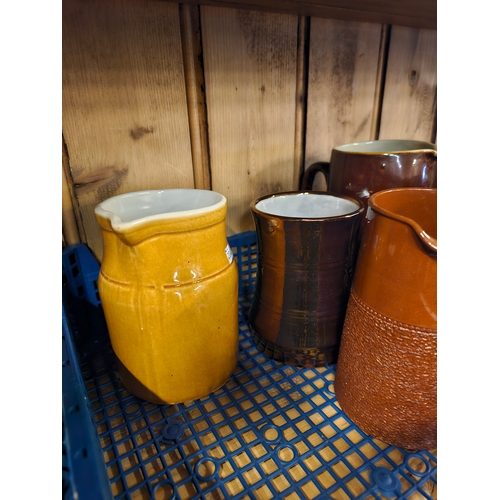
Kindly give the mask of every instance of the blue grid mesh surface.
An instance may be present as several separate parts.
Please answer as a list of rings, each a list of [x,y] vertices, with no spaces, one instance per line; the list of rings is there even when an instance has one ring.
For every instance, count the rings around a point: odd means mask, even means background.
[[[257,350],[246,319],[254,286],[257,262],[256,232],[251,231],[228,238],[238,264],[240,280],[239,321],[240,348],[238,365],[232,377],[221,389],[207,397],[186,404],[170,405],[151,404],[133,396],[121,384],[99,303],[96,285],[98,267],[85,246],[77,245],[63,250],[63,283],[71,280],[73,274],[86,277],[86,292],[75,296],[76,287],[65,284],[69,293],[62,307],[67,316],[70,334],[65,337],[76,344],[81,385],[77,388],[86,399],[90,424],[85,431],[97,441],[108,483],[101,486],[102,498],[131,499],[323,499],[437,499],[437,458],[431,451],[407,452],[366,435],[343,413],[337,402],[333,388],[335,365],[318,368],[298,368],[273,361]],[[66,459],[66,485],[69,475],[81,498],[85,497],[86,485],[74,480],[75,467],[98,467],[98,461],[75,465]],[[92,272],[83,269],[78,273],[64,268],[70,259],[78,265],[94,265]],[[66,433],[73,433],[65,420]],[[85,423],[82,417],[79,432]]]

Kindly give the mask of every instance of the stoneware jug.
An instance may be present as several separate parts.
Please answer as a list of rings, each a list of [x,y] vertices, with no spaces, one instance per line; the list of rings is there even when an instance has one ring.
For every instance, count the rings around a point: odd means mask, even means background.
[[[318,162],[309,166],[303,177],[301,189],[306,190],[312,189],[314,179],[317,173],[321,172],[325,177],[328,191],[337,194],[342,194],[360,199],[364,203],[366,209],[368,198],[377,191],[393,188],[404,187],[414,187],[437,188],[437,153],[435,145],[427,142],[411,140],[375,140],[341,145],[332,149],[330,162]]]
[[[358,226],[364,210],[359,201],[343,196],[336,196],[323,192],[286,192],[265,196],[253,201],[251,207],[258,240],[258,260],[256,286],[249,314],[249,322],[259,350],[275,360],[298,366],[322,366],[336,361],[353,271],[353,262]]]
[[[221,387],[233,373],[237,362],[238,342],[238,280],[236,264],[227,242],[225,219],[228,205],[225,197],[213,191],[192,189],[167,189],[135,192],[113,197],[99,204],[94,211],[102,233],[104,252],[98,283],[98,287],[113,349],[117,357],[119,372],[123,384],[133,394],[152,403],[171,404],[189,401],[205,396]]]
[[[411,450],[436,448],[437,434],[437,189],[401,188],[381,191],[369,198],[368,222],[363,235],[346,314],[335,379],[335,391],[342,410],[365,432],[390,444]]]

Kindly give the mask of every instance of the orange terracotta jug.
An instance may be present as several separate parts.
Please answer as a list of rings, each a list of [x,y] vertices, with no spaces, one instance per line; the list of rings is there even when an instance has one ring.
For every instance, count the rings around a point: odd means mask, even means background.
[[[131,393],[143,399],[160,404],[172,404],[198,399],[220,388],[228,379],[236,367],[238,352],[238,272],[226,235],[227,199],[214,191],[191,189],[167,189],[129,193],[111,198],[96,206],[95,214],[103,236],[104,252],[98,283],[104,313],[122,382]]]
[[[381,191],[369,198],[368,221],[363,234],[343,329],[335,380],[335,390],[340,407],[365,432],[390,444],[411,450],[436,448],[437,437],[437,189],[413,188],[400,188]]]

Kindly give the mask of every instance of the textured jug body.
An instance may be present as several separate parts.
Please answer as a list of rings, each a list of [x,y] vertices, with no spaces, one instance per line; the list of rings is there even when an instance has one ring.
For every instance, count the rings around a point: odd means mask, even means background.
[[[95,212],[102,232],[104,252],[98,286],[113,349],[117,357],[120,376],[125,387],[135,395],[149,401],[162,404],[171,404],[189,401],[205,396],[221,387],[233,373],[237,361],[238,339],[238,281],[236,264],[227,243],[225,221],[226,199],[214,192],[197,190],[166,190],[159,192],[132,193],[102,203]],[[139,198],[148,198],[141,209],[134,208],[134,217],[143,213],[150,214],[141,218],[123,222],[127,217],[128,196]],[[114,210],[121,212],[118,223]]]
[[[369,220],[363,235],[344,325],[335,382],[335,389],[339,403],[348,416],[364,431],[388,443],[408,449],[434,449],[437,441],[437,226],[436,207],[437,189],[402,188],[382,191],[370,198]]]

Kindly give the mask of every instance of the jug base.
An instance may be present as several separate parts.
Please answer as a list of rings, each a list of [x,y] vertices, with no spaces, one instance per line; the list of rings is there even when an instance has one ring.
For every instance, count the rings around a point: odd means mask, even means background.
[[[126,389],[133,395],[150,403],[161,405],[168,405],[186,403],[200,399],[218,390],[225,385],[232,375],[236,366],[236,362],[234,367],[229,374],[213,387],[203,393],[193,394],[195,393],[186,393],[186,397],[173,399],[160,397],[159,395],[149,389],[136,378],[125,366],[116,355],[115,357],[121,382]]]
[[[287,347],[279,345],[262,337],[262,336],[251,327],[251,330],[257,349],[268,357],[276,361],[282,362],[289,365],[307,368],[320,367],[336,363],[338,358],[339,344],[332,346],[317,348],[291,347]]]

